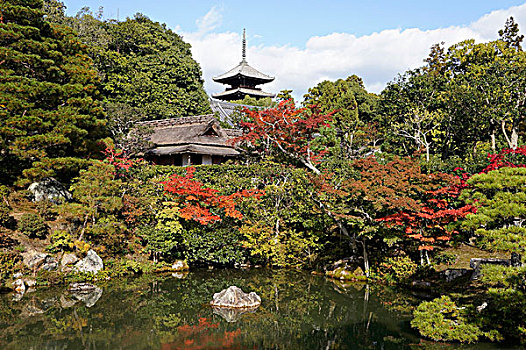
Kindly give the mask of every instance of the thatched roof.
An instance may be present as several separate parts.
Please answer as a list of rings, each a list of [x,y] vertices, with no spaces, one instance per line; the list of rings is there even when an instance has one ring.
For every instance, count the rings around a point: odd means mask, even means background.
[[[156,146],[147,153],[156,155],[177,154],[187,153],[232,156],[239,155],[239,153],[230,142],[232,138],[242,135],[240,130],[222,129],[214,115],[202,115],[198,116],[174,118],[141,122],[141,124],[154,130],[148,140]]]

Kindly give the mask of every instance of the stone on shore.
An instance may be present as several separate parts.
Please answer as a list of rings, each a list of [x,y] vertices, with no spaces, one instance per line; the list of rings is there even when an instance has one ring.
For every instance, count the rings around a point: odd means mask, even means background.
[[[104,268],[103,262],[101,258],[97,254],[94,250],[89,250],[85,258],[77,262],[74,266],[74,270],[80,272],[96,274],[96,273]]]
[[[184,271],[189,270],[189,266],[186,261],[187,260],[177,260],[173,263],[172,268],[172,270],[175,271]]]

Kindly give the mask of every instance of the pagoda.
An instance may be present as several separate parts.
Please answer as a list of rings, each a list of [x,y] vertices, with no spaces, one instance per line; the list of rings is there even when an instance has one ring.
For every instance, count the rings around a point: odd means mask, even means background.
[[[269,97],[272,98],[276,96],[274,94],[263,91],[256,86],[273,81],[275,78],[260,72],[248,64],[246,58],[246,40],[245,29],[243,30],[242,49],[242,60],[236,67],[223,74],[213,78],[214,81],[223,84],[230,85],[224,92],[213,94],[212,97],[221,100],[227,101],[243,99],[246,95],[258,99]]]

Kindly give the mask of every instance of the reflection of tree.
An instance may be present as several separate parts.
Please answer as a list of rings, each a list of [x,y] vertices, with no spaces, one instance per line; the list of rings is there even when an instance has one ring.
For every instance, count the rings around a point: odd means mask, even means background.
[[[214,332],[214,330],[218,329],[219,323],[212,323],[205,317],[199,319],[197,325],[187,325],[179,326],[177,329],[178,336],[174,342],[161,345],[161,350],[190,350],[207,349],[211,348],[219,350],[222,349],[242,349],[236,345],[236,338],[240,335],[241,331],[239,328],[233,331]]]
[[[7,296],[0,296],[0,336],[2,349],[48,348],[100,349],[104,348],[177,349],[181,341],[188,341],[188,348],[198,349],[208,340],[218,345],[215,349],[257,348],[261,349],[274,348],[315,349],[321,348],[342,349],[354,347],[359,349],[368,348],[405,349],[410,342],[418,341],[408,326],[408,320],[403,313],[387,311],[382,302],[404,305],[404,297],[393,292],[385,292],[382,286],[373,286],[365,304],[367,290],[365,286],[335,286],[333,282],[298,271],[248,270],[193,271],[185,279],[165,278],[146,276],[102,284],[104,295],[90,308],[79,302],[70,307],[60,307],[61,291],[50,289],[34,292],[30,301],[27,294],[20,302],[14,302]],[[236,285],[246,291],[255,291],[262,299],[262,304],[256,312],[242,315],[236,323],[229,323],[214,313],[209,304],[213,294],[231,285]],[[23,311],[30,302],[44,312],[35,316],[24,316]],[[386,301],[378,298],[381,293],[385,293]]]

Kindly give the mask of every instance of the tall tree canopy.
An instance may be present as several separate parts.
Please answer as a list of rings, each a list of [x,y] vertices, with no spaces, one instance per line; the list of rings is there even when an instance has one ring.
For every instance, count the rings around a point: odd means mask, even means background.
[[[369,148],[370,144],[375,142],[371,138],[371,126],[376,122],[378,99],[377,95],[367,92],[364,86],[362,79],[354,74],[344,79],[339,79],[335,81],[323,81],[314,87],[309,89],[307,94],[304,97],[303,106],[316,105],[321,113],[330,113],[334,112],[332,123],[334,127],[332,130],[333,135],[328,135],[336,147],[332,148],[333,153],[338,154],[343,158],[353,158],[358,156]]]
[[[522,37],[518,33],[518,28],[511,17],[506,23],[505,28],[499,32],[501,38],[495,41],[477,44],[472,40],[467,40],[452,46],[446,50],[440,45],[433,46],[430,56],[426,59],[427,66],[408,72],[389,85],[382,94],[382,111],[394,130],[391,140],[392,151],[402,145],[405,153],[410,153],[419,148],[425,148],[428,153],[432,153],[443,159],[447,159],[453,156],[469,160],[478,149],[490,150],[505,146],[515,148],[519,145],[523,134],[526,96],[526,54],[521,48]],[[408,142],[400,142],[399,136],[404,137]]]
[[[97,143],[103,135],[105,120],[96,85],[98,81],[97,75],[83,45],[71,29],[63,26],[51,24],[43,20],[42,0],[5,0],[0,5],[0,172],[2,183],[10,183],[23,172],[26,177],[35,178],[52,175],[68,177],[77,171],[85,158],[99,151]]]
[[[210,110],[206,93],[203,88],[202,72],[199,65],[192,57],[189,44],[165,25],[153,21],[139,13],[125,21],[103,20],[102,8],[96,13],[91,12],[89,8],[84,8],[74,17],[59,16],[57,12],[63,11],[63,4],[56,0],[46,0],[48,17],[59,22],[71,26],[78,34],[81,40],[89,47],[89,51],[102,81],[102,92],[105,98],[105,102],[112,110],[125,104],[132,108],[140,109],[144,118],[148,120],[208,113]]]

